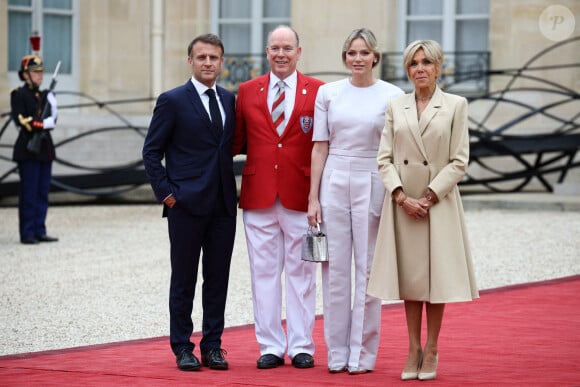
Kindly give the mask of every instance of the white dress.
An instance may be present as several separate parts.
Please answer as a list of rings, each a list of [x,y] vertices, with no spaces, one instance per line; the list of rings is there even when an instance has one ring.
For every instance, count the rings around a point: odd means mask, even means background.
[[[402,89],[380,80],[368,87],[354,87],[348,79],[322,85],[318,91],[315,108],[313,141],[329,141],[329,152],[322,175],[319,198],[322,212],[322,228],[328,237],[329,262],[322,264],[324,327],[325,339],[328,350],[328,368],[337,369],[346,366],[374,370],[379,341],[381,300],[366,295],[368,278],[370,272],[385,189],[378,173],[376,157],[385,120],[385,113],[389,99],[403,94]],[[354,254],[354,293],[351,287]]]

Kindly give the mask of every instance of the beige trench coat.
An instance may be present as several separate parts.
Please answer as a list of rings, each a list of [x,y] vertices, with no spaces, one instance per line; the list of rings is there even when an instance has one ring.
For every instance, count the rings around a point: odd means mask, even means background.
[[[418,122],[414,93],[404,95],[391,101],[387,110],[385,128],[382,135],[377,159],[382,180],[387,190],[383,207],[373,263],[367,291],[370,295],[387,300],[411,300],[438,303],[468,301],[479,297],[477,290],[464,218],[463,208],[457,184],[464,176],[468,165],[469,151],[469,139],[467,121],[467,102],[465,98],[445,93],[437,88]],[[422,197],[428,187],[437,195],[439,202],[432,206],[427,217],[416,222],[391,200],[392,191],[401,186],[406,194],[415,198]]]

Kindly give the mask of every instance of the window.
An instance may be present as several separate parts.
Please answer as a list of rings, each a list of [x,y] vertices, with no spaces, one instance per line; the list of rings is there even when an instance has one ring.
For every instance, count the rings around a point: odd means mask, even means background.
[[[212,30],[222,38],[225,47],[226,57],[220,83],[235,92],[239,83],[269,71],[268,64],[265,58],[265,49],[269,31],[281,24],[290,25],[290,0],[212,0],[211,6]]]
[[[433,39],[440,43],[445,51],[486,51],[488,39],[488,26],[489,0],[403,0],[401,10],[403,14],[402,20],[405,20],[404,43],[402,48],[412,41],[419,39]]]
[[[9,0],[8,5],[8,70],[14,74],[19,70],[21,57],[32,52],[32,48],[29,41],[30,36],[36,31],[41,38],[41,45],[39,53],[43,58],[46,72],[52,72],[56,67],[57,62],[61,61],[60,73],[64,78],[59,76],[59,85],[63,80],[69,87],[74,71],[75,51],[75,27],[77,8],[77,0]]]
[[[399,30],[401,52],[412,41],[420,39],[430,39],[438,41],[441,45],[445,54],[444,73],[453,75],[441,80],[445,83],[457,83],[466,82],[463,88],[471,88],[467,84],[475,82],[474,78],[483,71],[487,71],[488,61],[488,34],[489,0],[399,0],[401,16]]]
[[[212,15],[216,21],[213,30],[217,32],[224,42],[226,54],[264,54],[268,32],[279,24],[290,24],[290,0],[212,0]]]

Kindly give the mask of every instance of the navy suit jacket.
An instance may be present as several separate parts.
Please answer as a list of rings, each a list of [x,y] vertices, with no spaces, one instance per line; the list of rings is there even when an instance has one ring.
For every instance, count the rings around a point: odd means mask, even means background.
[[[209,115],[202,104],[201,99],[190,79],[185,84],[163,93],[158,97],[142,152],[146,172],[157,200],[161,202],[172,193],[179,205],[195,216],[209,215],[213,209],[219,193],[221,185],[224,202],[229,213],[235,216],[237,200],[237,190],[233,169],[232,144],[235,125],[235,95],[218,85],[217,91],[225,112],[224,131],[220,133],[213,129]]]

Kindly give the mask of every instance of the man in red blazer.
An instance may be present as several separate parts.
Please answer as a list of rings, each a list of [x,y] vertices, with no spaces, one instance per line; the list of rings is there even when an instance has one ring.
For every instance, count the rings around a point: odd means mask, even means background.
[[[301,237],[308,227],[306,216],[310,177],[310,161],[315,97],[321,81],[302,74],[295,69],[301,54],[297,32],[287,26],[279,26],[269,33],[266,53],[272,72],[239,85],[236,107],[236,127],[234,141],[234,154],[239,153],[246,145],[247,157],[243,172],[239,206],[242,210],[251,272],[255,329],[260,351],[257,367],[261,369],[274,368],[283,364],[286,351],[296,369],[314,367],[312,330],[314,325],[316,289],[316,263],[301,261]],[[282,325],[282,274],[285,270],[287,338]]]

